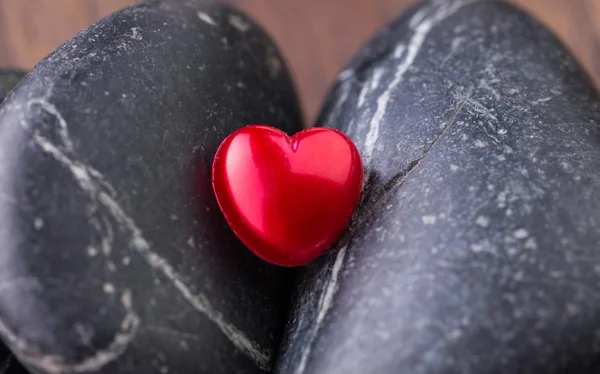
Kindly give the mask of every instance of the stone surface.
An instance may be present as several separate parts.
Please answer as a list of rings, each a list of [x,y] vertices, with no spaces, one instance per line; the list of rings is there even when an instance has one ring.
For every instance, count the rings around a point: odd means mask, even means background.
[[[26,371],[6,346],[0,342],[0,374],[16,374],[27,373]],[[18,82],[24,75],[24,73],[16,71],[0,71],[0,105],[8,93]]]
[[[303,128],[290,77],[274,45],[256,24],[242,14],[211,1],[149,1],[120,12],[83,31],[42,61],[4,102],[0,116],[0,243],[0,334],[22,362],[34,373],[250,373],[267,371],[272,365],[283,327],[289,292],[289,272],[266,264],[243,247],[228,228],[216,204],[210,182],[210,166],[217,147],[230,132],[250,123],[266,123],[292,133]]]
[[[342,73],[323,110],[320,124],[343,130],[355,141],[364,159],[367,182],[360,209],[347,232],[333,251],[303,271],[276,372],[281,373],[409,373],[413,374],[564,373],[597,373],[600,369],[600,174],[600,113],[597,95],[570,55],[546,29],[516,9],[501,2],[441,1],[421,6],[394,22],[371,41]]]
[[[17,84],[24,75],[24,73],[18,71],[14,71],[0,70],[0,104],[4,100],[9,91]]]

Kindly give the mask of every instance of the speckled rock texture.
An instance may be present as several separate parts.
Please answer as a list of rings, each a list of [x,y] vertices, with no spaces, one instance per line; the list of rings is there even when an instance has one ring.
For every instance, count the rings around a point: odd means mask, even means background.
[[[343,130],[355,141],[364,159],[367,181],[361,205],[348,231],[333,251],[303,271],[276,372],[281,373],[396,373],[429,374],[599,373],[600,369],[600,117],[598,98],[587,78],[558,40],[536,21],[506,3],[450,0],[426,3],[398,19],[369,42],[341,75],[326,103],[318,124]]]
[[[249,123],[268,123],[292,134],[302,128],[300,113],[289,75],[272,41],[246,16],[212,1],[163,1],[150,1],[112,15],[74,37],[38,65],[2,104],[0,119],[0,335],[32,373],[136,373],[259,373],[271,369],[278,348],[290,294],[289,271],[268,265],[246,250],[230,231],[215,202],[210,182],[210,165],[218,145],[230,133]]]
[[[0,342],[0,374],[27,374],[27,372],[18,361],[6,346]],[[0,70],[0,105],[6,96],[25,74],[18,71],[12,71]]]
[[[10,91],[20,80],[25,74],[19,71],[1,70],[0,68],[0,104],[4,100],[6,96]]]

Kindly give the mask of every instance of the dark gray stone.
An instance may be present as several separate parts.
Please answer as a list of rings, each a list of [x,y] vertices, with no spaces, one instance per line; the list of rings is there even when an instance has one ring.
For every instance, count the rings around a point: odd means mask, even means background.
[[[413,374],[564,373],[596,373],[600,372],[600,116],[598,97],[585,76],[562,45],[540,24],[509,5],[498,2],[440,1],[420,6],[386,28],[362,50],[340,77],[324,108],[319,123],[345,131],[355,142],[364,158],[367,181],[361,205],[348,231],[333,251],[304,270],[276,372],[283,373],[409,373]]]
[[[17,83],[21,80],[24,75],[25,74],[19,71],[3,70],[0,69],[0,104],[4,100],[7,95]]]
[[[26,371],[6,346],[0,342],[0,374],[16,374],[27,373]],[[0,105],[6,96],[24,75],[22,72],[6,70],[0,70]]]
[[[45,59],[24,79],[3,104],[0,121],[0,334],[17,356],[34,373],[251,373],[269,370],[280,342],[289,292],[289,271],[264,263],[243,247],[230,231],[215,202],[210,181],[211,158],[222,140],[234,130],[251,123],[266,123],[292,133],[302,128],[298,105],[289,75],[271,40],[247,16],[211,1],[152,1],[118,12],[79,34]]]

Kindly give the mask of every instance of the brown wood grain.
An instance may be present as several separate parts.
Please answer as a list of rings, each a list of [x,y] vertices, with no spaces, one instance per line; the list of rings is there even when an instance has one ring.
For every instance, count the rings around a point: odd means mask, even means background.
[[[307,120],[312,122],[328,89],[339,71],[366,40],[376,32],[378,28],[415,2],[414,0],[377,1],[367,0],[346,0],[342,3],[338,1],[306,0],[301,1],[285,0],[281,1],[263,0],[234,0],[236,4],[264,25],[281,49],[293,72]]]
[[[354,0],[334,1],[312,0],[229,0],[260,22],[273,37],[281,49],[293,73],[307,119],[312,122],[323,98],[338,72],[349,60],[359,47],[383,25],[409,6],[416,0]],[[108,14],[137,1],[134,0],[0,0],[0,67],[30,69],[47,54],[84,28]],[[509,0],[539,19],[554,31],[573,52],[598,85],[600,82],[600,0]]]

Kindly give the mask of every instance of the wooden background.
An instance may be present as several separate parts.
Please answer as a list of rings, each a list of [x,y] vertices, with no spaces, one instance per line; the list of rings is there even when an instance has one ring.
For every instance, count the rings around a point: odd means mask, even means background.
[[[341,68],[365,41],[381,26],[414,2],[413,0],[229,0],[262,23],[275,39],[291,67],[301,98],[306,117],[309,121],[313,119],[328,88]],[[0,0],[0,67],[31,69],[38,61],[80,30],[106,15],[137,1],[133,0]],[[598,42],[600,35],[600,0],[509,0],[539,19],[551,28],[573,52],[592,76],[596,84],[600,84],[600,48]]]

